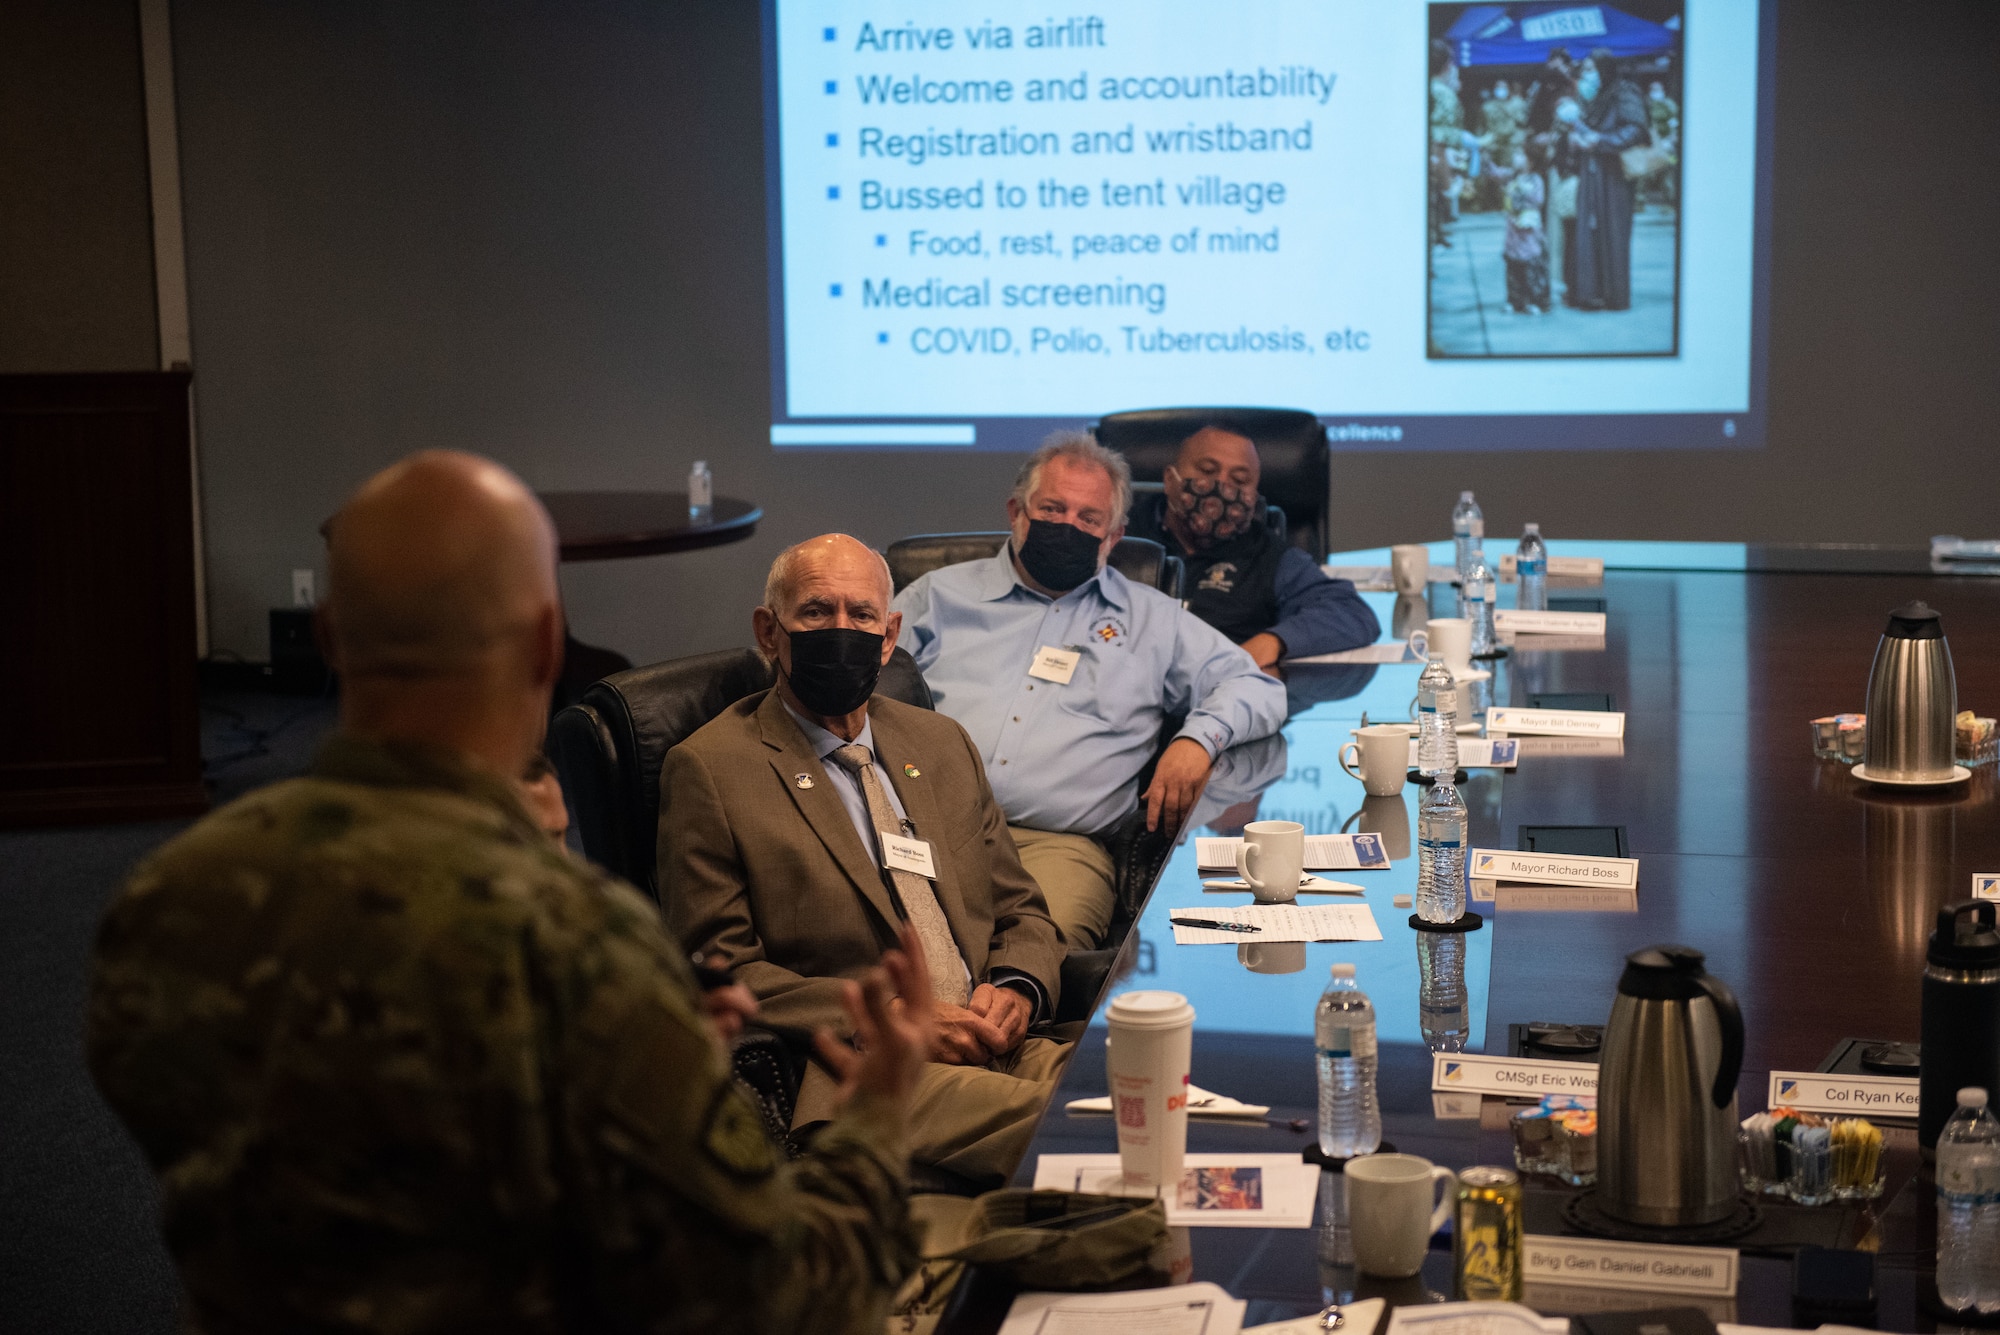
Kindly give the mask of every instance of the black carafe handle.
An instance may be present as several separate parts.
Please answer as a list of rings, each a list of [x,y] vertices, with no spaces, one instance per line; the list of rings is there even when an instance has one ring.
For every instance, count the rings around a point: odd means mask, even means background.
[[[1712,1098],[1715,1106],[1719,1109],[1727,1107],[1734,1096],[1739,1081],[1744,1053],[1745,1029],[1739,1004],[1730,989],[1713,975],[1704,972],[1696,975],[1695,980],[1715,1006],[1722,1033],[1722,1051]]]

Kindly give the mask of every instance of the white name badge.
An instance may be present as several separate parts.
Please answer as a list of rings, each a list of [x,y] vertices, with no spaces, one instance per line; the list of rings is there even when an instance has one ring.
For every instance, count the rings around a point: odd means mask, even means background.
[[[1630,859],[1515,852],[1474,848],[1470,872],[1472,879],[1533,882],[1538,884],[1635,888],[1637,882],[1638,860]]]
[[[1499,609],[1493,614],[1496,630],[1518,634],[1556,634],[1578,636],[1603,636],[1606,630],[1606,614],[1597,612],[1531,611],[1515,609]],[[1532,644],[1522,647],[1534,648]]]
[[[883,863],[887,869],[910,872],[934,880],[936,876],[931,848],[927,841],[885,832],[881,836]]]
[[[1622,738],[1625,724],[1624,712],[1590,711],[1494,707],[1487,712],[1488,734],[1574,736]]]
[[[1431,1089],[1435,1092],[1492,1094],[1535,1098],[1546,1094],[1596,1094],[1599,1070],[1595,1063],[1528,1060],[1477,1055],[1434,1053]]]
[[[1806,1111],[1852,1116],[1917,1118],[1919,1107],[1919,1079],[1909,1078],[1775,1071],[1769,1073],[1767,1107],[1784,1106]]]
[[[1734,1296],[1738,1286],[1739,1253],[1734,1249],[1617,1242],[1529,1234],[1523,1238],[1524,1279],[1543,1283],[1638,1291]]]
[[[1043,646],[1037,650],[1029,671],[1029,676],[1066,686],[1070,682],[1081,659],[1080,651]]]
[[[1973,874],[1971,895],[1977,899],[2000,900],[2000,874]]]
[[[1551,556],[1546,558],[1548,576],[1552,578],[1602,579],[1606,567],[1603,558]],[[1517,554],[1507,553],[1500,557],[1500,578],[1507,583],[1516,579]]]

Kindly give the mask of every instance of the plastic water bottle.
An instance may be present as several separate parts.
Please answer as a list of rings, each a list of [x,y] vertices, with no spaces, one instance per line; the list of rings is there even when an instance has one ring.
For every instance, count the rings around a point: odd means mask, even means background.
[[[1455,543],[1456,568],[1462,580],[1469,567],[1470,554],[1483,549],[1483,515],[1471,490],[1463,491],[1452,513],[1452,521]]]
[[[1418,681],[1418,769],[1425,775],[1453,776],[1458,768],[1458,752],[1456,740],[1457,688],[1455,679],[1440,657],[1431,656]]]
[[[1419,858],[1416,906],[1419,918],[1429,923],[1452,923],[1464,916],[1467,905],[1465,866],[1468,820],[1466,808],[1449,771],[1440,774],[1422,798],[1418,811]]]
[[[1375,1012],[1369,999],[1358,987],[1353,963],[1337,963],[1331,966],[1331,981],[1317,1005],[1315,1023],[1319,1097],[1319,1145],[1327,1158],[1344,1159],[1375,1152],[1381,1141],[1381,1118],[1377,1090],[1377,1052]]]
[[[2000,1312],[2000,1121],[1989,1107],[1987,1090],[1970,1086],[1957,1092],[1958,1108],[1940,1133],[1936,1149],[1936,1177],[1938,1197],[1936,1281],[1943,1304],[1961,1311],[1974,1308],[1985,1313]]]
[[[1519,584],[1518,609],[1541,611],[1547,609],[1547,551],[1537,523],[1528,523],[1525,528],[1517,550],[1516,573]]]
[[[1470,1035],[1469,997],[1465,977],[1465,933],[1454,931],[1420,931],[1416,932],[1420,983],[1419,1006],[1419,1031],[1430,1052],[1463,1052]]]
[[[1460,615],[1468,619],[1470,626],[1470,654],[1475,657],[1492,655],[1496,646],[1494,619],[1495,581],[1481,551],[1476,550],[1461,582]]]
[[[698,523],[708,522],[712,517],[713,494],[712,489],[712,475],[706,461],[698,460],[693,463],[688,478],[687,490],[690,521]]]

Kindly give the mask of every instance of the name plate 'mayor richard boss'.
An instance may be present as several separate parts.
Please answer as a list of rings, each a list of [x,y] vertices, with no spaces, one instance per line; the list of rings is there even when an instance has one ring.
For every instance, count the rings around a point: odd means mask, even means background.
[[[1566,855],[1473,848],[1469,876],[1475,880],[1631,888],[1636,888],[1638,859]]]

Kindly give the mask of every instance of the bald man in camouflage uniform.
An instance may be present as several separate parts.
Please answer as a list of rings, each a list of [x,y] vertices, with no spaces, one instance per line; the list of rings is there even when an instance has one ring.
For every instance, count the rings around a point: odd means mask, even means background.
[[[306,777],[275,785],[217,812],[146,860],[109,911],[98,940],[87,1041],[91,1070],[162,1179],[165,1237],[183,1279],[185,1327],[206,1332],[878,1331],[888,1297],[916,1259],[905,1206],[907,1101],[931,1039],[923,963],[895,951],[848,999],[865,1051],[827,1044],[849,1097],[805,1160],[789,1166],[773,1148],[697,1004],[690,967],[637,892],[563,854],[533,823],[512,781],[537,742],[562,638],[547,517],[510,473],[468,455],[420,455],[371,482],[333,523],[328,634],[343,675],[343,726]]]

